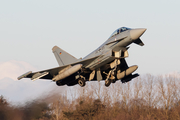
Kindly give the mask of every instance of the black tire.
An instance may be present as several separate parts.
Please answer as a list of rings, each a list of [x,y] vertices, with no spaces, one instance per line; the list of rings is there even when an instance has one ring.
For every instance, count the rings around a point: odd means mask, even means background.
[[[111,84],[111,80],[109,78],[106,82],[105,80],[105,86],[107,87]]]
[[[114,79],[110,81],[112,81],[112,83],[116,83],[116,80]]]
[[[78,79],[78,84],[82,87],[84,87],[86,84],[85,80],[81,78]]]
[[[58,86],[61,86],[66,85],[64,84],[59,80],[57,81],[56,82],[57,87]]]

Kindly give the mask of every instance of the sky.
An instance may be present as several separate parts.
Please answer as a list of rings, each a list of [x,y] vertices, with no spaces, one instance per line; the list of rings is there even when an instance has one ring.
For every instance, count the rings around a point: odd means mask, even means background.
[[[180,58],[178,54],[179,50],[180,36],[179,37],[180,23],[180,15],[179,17],[180,10],[179,5],[180,1],[176,0],[160,0],[158,1],[154,0],[148,1],[138,0],[134,1],[130,0],[123,1],[119,0],[106,1],[102,0],[97,1],[93,0],[89,1],[78,0],[74,1],[52,0],[54,1],[44,0],[25,0],[27,1],[20,0],[12,1],[14,0],[0,1],[0,44],[1,52],[0,50],[1,57],[0,62],[5,62],[11,60],[24,61],[31,64],[39,69],[44,69],[56,67],[58,66],[57,62],[52,52],[52,47],[56,45],[78,58],[84,57],[98,47],[105,41],[106,41],[113,31],[120,27],[124,26],[132,28],[147,28],[147,30],[141,38],[146,45],[142,47],[134,44],[130,45],[129,54],[130,55],[127,59],[130,65],[139,65],[138,72],[142,73],[161,74],[167,73],[173,71],[179,71],[178,67]]]
[[[144,74],[149,73],[155,75],[170,73],[174,71],[178,72],[180,71],[179,64],[180,59],[179,55],[180,47],[179,48],[180,41],[180,37],[179,33],[180,29],[180,6],[180,0],[153,0],[149,1],[139,0],[133,1],[135,0],[93,0],[89,1],[77,0],[76,1],[70,0],[51,0],[53,1],[45,0],[5,0],[0,2],[0,53],[1,57],[0,62],[0,66],[8,62],[7,70],[0,73],[6,78],[17,79],[14,77],[12,78],[8,76],[22,74],[20,73],[13,74],[17,71],[15,66],[14,71],[10,65],[14,60],[13,65],[18,65],[18,68],[23,68],[22,73],[31,70],[42,70],[57,67],[58,64],[52,52],[52,48],[56,45],[71,54],[77,58],[84,57],[102,44],[117,28],[125,26],[131,28],[148,28],[141,38],[145,45],[142,47],[135,44],[130,44],[129,57],[126,59],[129,66],[134,65],[138,65],[139,67],[137,71],[140,74]],[[23,66],[24,62],[30,65],[29,69],[24,69]],[[33,66],[36,69],[32,69]]]

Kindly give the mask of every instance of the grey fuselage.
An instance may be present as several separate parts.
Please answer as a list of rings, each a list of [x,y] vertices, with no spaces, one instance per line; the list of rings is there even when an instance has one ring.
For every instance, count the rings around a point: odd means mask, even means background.
[[[102,67],[103,65],[108,63],[112,61],[118,57],[113,56],[113,52],[119,52],[124,49],[134,41],[131,39],[130,32],[131,29],[129,29],[125,31],[115,35],[111,35],[103,44],[91,53],[82,59],[82,60],[89,59],[93,57],[98,56],[98,58],[96,59],[90,64],[84,67],[89,68],[92,70],[93,70],[97,68]]]

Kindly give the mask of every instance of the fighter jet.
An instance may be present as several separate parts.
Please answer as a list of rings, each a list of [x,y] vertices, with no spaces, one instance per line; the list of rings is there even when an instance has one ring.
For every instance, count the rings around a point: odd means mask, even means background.
[[[122,84],[130,81],[134,78],[140,75],[138,74],[131,74],[139,67],[136,65],[129,67],[128,66],[125,60],[125,58],[129,56],[128,53],[129,45],[133,43],[142,46],[144,45],[140,38],[142,35],[146,30],[145,28],[131,29],[132,28],[122,27],[113,32],[109,38],[99,47],[91,53],[82,59],[78,59],[74,57],[65,51],[60,48],[56,46],[53,47],[52,50],[59,65],[59,67],[54,68],[37,72],[34,72],[30,71],[18,77],[18,81],[19,80],[23,78],[31,78],[32,82],[38,79],[46,79],[54,81],[59,86],[67,85],[68,86],[72,86],[78,84],[82,87],[85,86],[87,81],[97,81],[104,80],[105,82],[105,86],[108,87],[111,83],[115,83],[117,80],[121,80]]]

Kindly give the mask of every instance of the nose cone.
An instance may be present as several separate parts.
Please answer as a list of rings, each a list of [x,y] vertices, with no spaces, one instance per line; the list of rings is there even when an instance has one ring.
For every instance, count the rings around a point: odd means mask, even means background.
[[[140,28],[136,29],[132,29],[130,32],[131,39],[134,40],[138,39],[146,30],[145,28]]]

